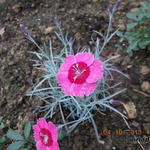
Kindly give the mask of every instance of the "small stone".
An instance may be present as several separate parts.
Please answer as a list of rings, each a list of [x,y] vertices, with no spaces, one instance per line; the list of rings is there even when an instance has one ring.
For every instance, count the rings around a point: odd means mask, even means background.
[[[150,94],[150,83],[148,81],[144,81],[141,86],[142,90],[146,92],[149,92]]]
[[[12,8],[15,13],[19,13],[22,9],[22,7],[21,3],[17,3],[19,4],[14,5]]]
[[[2,37],[5,32],[5,28],[1,28],[0,31],[0,36]]]
[[[137,128],[140,126],[138,122],[134,121],[133,120],[132,125]]]
[[[52,26],[53,27],[48,27],[44,30],[44,34],[48,34],[54,30],[52,29],[56,28]]]
[[[64,8],[60,8],[59,11],[61,12],[65,12],[67,10]]]
[[[135,104],[134,103],[130,101],[131,102],[125,103],[127,104],[123,103],[123,105],[128,116],[128,118],[133,119],[137,117],[137,113]]]
[[[98,2],[100,0],[91,0],[94,2]]]
[[[67,12],[70,14],[76,14],[78,12],[76,10],[72,9]]]
[[[127,65],[128,70],[129,69],[132,68],[132,65]]]
[[[35,3],[32,3],[31,6],[33,8],[36,6]]]
[[[142,67],[141,65],[140,72],[142,75],[146,75],[150,73],[150,68],[146,66],[143,65]]]
[[[150,123],[144,123],[143,126],[145,131],[150,131]]]
[[[10,88],[9,87],[8,85],[4,87],[6,91]]]
[[[9,61],[8,64],[10,66],[14,64],[16,62],[13,61]]]

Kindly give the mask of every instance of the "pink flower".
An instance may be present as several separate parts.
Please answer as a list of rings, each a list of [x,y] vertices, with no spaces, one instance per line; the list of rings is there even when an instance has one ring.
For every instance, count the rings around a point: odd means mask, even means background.
[[[34,136],[36,143],[37,150],[59,150],[59,146],[57,142],[58,135],[57,128],[52,122],[48,122],[48,124],[44,118],[41,118],[37,120],[37,124],[35,125],[33,125]]]
[[[97,81],[102,79],[103,75],[103,65],[102,61],[94,59],[94,57],[91,53],[85,52],[83,53],[77,53],[75,56],[71,55],[67,56],[67,57],[64,62],[61,66],[59,70],[58,69],[57,80],[58,82],[65,94],[71,96],[80,96],[78,97],[89,96],[95,90]]]

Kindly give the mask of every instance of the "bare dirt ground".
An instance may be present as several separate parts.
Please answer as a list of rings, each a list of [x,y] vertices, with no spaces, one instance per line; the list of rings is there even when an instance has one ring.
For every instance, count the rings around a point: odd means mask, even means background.
[[[38,43],[42,44],[52,38],[57,45],[54,35],[55,27],[54,21],[57,17],[62,23],[63,30],[67,31],[76,38],[76,47],[80,48],[84,46],[88,46],[92,34],[92,30],[103,31],[107,27],[108,21],[107,11],[108,5],[114,3],[114,0],[78,0],[74,1],[68,0],[0,0],[0,78],[0,115],[5,118],[5,125],[14,129],[22,130],[24,122],[29,121],[33,122],[41,115],[38,113],[33,113],[34,109],[41,103],[35,98],[31,100],[25,94],[31,90],[33,86],[39,79],[40,72],[35,71],[33,68],[33,64],[30,60],[34,57],[26,52],[29,50],[38,50],[32,44],[24,39],[19,27],[21,23],[28,27],[31,34]],[[137,53],[132,57],[128,57],[126,53],[117,52],[115,46],[118,42],[118,38],[114,38],[105,50],[103,54],[104,58],[108,58],[114,55],[120,54],[120,57],[113,62],[131,78],[129,80],[116,77],[116,80],[120,80],[124,83],[121,88],[127,88],[126,92],[116,97],[118,99],[128,104],[129,101],[133,103],[131,114],[135,107],[136,112],[134,118],[129,120],[130,126],[135,130],[139,130],[144,133],[139,138],[150,137],[150,108],[149,110],[150,102],[150,75],[149,77],[150,69],[150,56],[148,52],[144,51]],[[122,119],[117,115],[108,111],[108,115],[105,116],[101,115],[96,115],[97,126],[99,127],[99,132],[103,132],[105,129],[110,130],[114,133],[107,135],[102,134],[102,138],[106,143],[103,145],[97,143],[95,134],[90,124],[91,123],[83,123],[69,136],[60,141],[60,150],[67,150],[71,149],[76,150],[139,150],[141,149],[137,142],[132,142],[133,136],[124,134],[118,135],[114,132],[119,129],[126,130],[127,128]],[[114,25],[114,29],[119,27],[122,31],[126,30],[126,24],[128,20],[125,16],[126,12],[136,10],[144,0],[123,0],[115,18]],[[144,146],[146,150],[150,150],[150,139],[149,142],[141,142]],[[123,108],[118,108],[122,111],[123,111]]]

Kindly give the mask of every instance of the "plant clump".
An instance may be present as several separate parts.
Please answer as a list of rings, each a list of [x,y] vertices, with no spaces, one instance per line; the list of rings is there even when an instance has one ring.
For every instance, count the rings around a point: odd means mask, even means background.
[[[130,19],[131,19],[131,23],[127,24],[128,31],[125,32],[125,33],[118,31],[117,34],[120,38],[120,43],[127,42],[128,44],[127,48],[120,45],[118,46],[118,50],[122,50],[127,52],[130,56],[133,55],[133,52],[136,51],[147,49],[149,50],[150,48],[150,1],[143,3],[141,7],[135,12],[130,12],[125,15]]]

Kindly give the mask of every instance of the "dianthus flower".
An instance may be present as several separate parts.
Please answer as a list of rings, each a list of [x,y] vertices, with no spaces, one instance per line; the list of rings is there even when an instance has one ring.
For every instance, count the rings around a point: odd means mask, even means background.
[[[35,125],[33,125],[34,137],[34,138],[36,142],[36,144],[37,150],[59,150],[59,146],[57,142],[58,135],[57,128],[52,122],[48,122],[48,124],[44,118],[41,118],[37,120],[37,124]]]
[[[96,87],[96,85],[97,81],[102,79],[103,75],[103,65],[102,61],[98,60],[96,60],[92,54],[88,52],[84,52],[82,53],[77,53],[75,56],[71,55],[67,56],[63,63],[60,67],[58,71],[57,78],[57,80],[62,89],[66,95],[73,96],[83,97],[84,96],[88,96],[92,93],[93,93]]]

